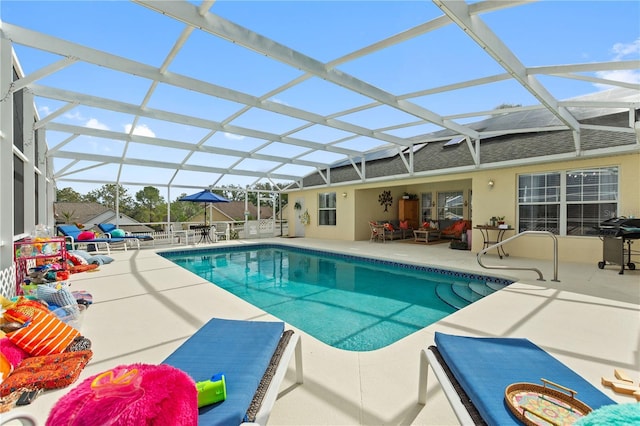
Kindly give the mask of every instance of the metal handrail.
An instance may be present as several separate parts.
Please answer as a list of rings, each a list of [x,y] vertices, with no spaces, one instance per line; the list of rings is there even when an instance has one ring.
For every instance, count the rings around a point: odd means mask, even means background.
[[[548,231],[524,231],[484,249],[477,254],[477,260],[480,266],[486,269],[495,269],[518,270],[531,270],[537,272],[539,281],[545,281],[542,273],[538,268],[517,267],[501,266],[497,265],[493,266],[487,266],[482,263],[481,257],[490,250],[497,248],[515,239],[527,234],[546,235],[552,237],[554,244],[554,251],[553,255],[554,265],[554,277],[552,281],[559,282],[558,277],[558,246],[557,237],[552,233]]]

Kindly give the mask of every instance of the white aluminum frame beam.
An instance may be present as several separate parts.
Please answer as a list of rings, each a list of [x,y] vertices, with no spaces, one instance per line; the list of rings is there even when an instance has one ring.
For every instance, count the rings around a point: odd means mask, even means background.
[[[499,37],[476,15],[472,16],[466,2],[450,0],[432,0],[437,6],[484,50],[492,57],[517,81],[571,130],[579,132],[580,126],[577,120],[564,107],[559,107],[557,101],[546,88],[532,76],[527,74],[527,69]]]

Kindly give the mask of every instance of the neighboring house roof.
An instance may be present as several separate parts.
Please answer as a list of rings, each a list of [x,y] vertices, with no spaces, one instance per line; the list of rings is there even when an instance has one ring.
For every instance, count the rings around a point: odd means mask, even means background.
[[[81,224],[87,229],[91,229],[102,223],[110,223],[117,224],[119,228],[133,233],[140,232],[152,232],[153,229],[122,213],[117,218],[115,210],[98,203],[92,202],[56,202],[54,205],[54,215],[56,223],[66,223],[68,222]]]
[[[95,218],[112,209],[98,203],[92,202],[56,202],[54,205],[54,216],[56,223],[78,223],[83,224],[91,222]]]
[[[244,220],[245,205],[245,201],[232,201],[228,203],[217,203],[213,204],[213,208],[216,209],[226,216],[231,220]],[[273,214],[273,209],[269,206],[261,206],[260,211],[260,218],[262,219],[271,218]],[[257,207],[253,204],[249,203],[247,206],[247,210],[252,218],[258,218]]]
[[[245,220],[244,214],[245,210],[245,201],[232,201],[227,203],[212,203],[211,205],[214,212],[214,216],[213,220],[241,221]],[[273,209],[268,206],[261,206],[260,215],[260,219],[270,219],[273,215]],[[257,218],[257,207],[253,204],[248,204],[247,209],[249,211],[249,215],[253,218]],[[188,220],[191,222],[198,222],[204,220],[204,215],[201,213],[196,215]],[[222,215],[224,219],[220,218]]]

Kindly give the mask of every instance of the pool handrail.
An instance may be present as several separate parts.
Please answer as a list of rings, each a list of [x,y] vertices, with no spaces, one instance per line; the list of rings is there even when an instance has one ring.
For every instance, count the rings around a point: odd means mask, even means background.
[[[477,254],[477,261],[480,266],[486,269],[522,270],[531,270],[536,272],[539,276],[538,281],[545,281],[542,273],[539,269],[530,267],[516,267],[497,265],[489,266],[482,264],[482,256],[488,252],[489,250],[496,249],[501,246],[524,235],[549,235],[553,240],[553,248],[554,276],[552,281],[559,282],[558,277],[558,244],[557,237],[552,233],[548,231],[534,231],[530,230],[521,232],[484,249]]]

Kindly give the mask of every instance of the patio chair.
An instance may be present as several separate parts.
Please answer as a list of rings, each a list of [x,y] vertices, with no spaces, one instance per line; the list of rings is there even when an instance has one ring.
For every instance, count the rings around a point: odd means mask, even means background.
[[[370,240],[371,242],[376,241],[380,241],[384,242],[385,240],[385,234],[383,226],[375,222],[370,221],[369,224],[371,232],[370,236]]]
[[[136,244],[136,248],[139,249],[140,247],[140,241],[152,241],[154,240],[153,236],[149,235],[134,235],[129,232],[124,232],[124,235],[112,235],[112,233],[118,229],[115,224],[107,223],[103,223],[97,225],[100,230],[104,233],[108,235],[109,238],[124,238],[126,241],[131,242]]]
[[[118,243],[123,243],[125,252],[127,249],[124,238],[102,238],[82,239],[81,236],[82,230],[75,225],[57,225],[58,233],[64,236],[67,243],[71,245],[72,250],[76,250],[80,246],[86,247],[90,244],[94,244],[98,251],[101,246],[106,249],[107,254],[110,254],[111,244]]]
[[[579,399],[593,409],[616,403],[575,372],[542,349],[525,338],[484,338],[457,336],[436,332],[435,339],[436,345],[422,350],[420,356],[418,403],[426,404],[428,367],[431,367],[460,423],[465,424],[484,424],[517,425],[523,424],[512,413],[505,402],[505,390],[510,384],[524,382],[539,384],[543,378],[576,391]]]
[[[163,361],[187,373],[196,382],[207,380],[217,373],[225,374],[226,390],[226,400],[199,408],[198,424],[221,425],[249,423],[262,425],[266,424],[291,358],[295,352],[296,376],[296,383],[303,384],[301,342],[298,335],[289,330],[285,331],[283,322],[244,321],[214,318],[209,321]]]

